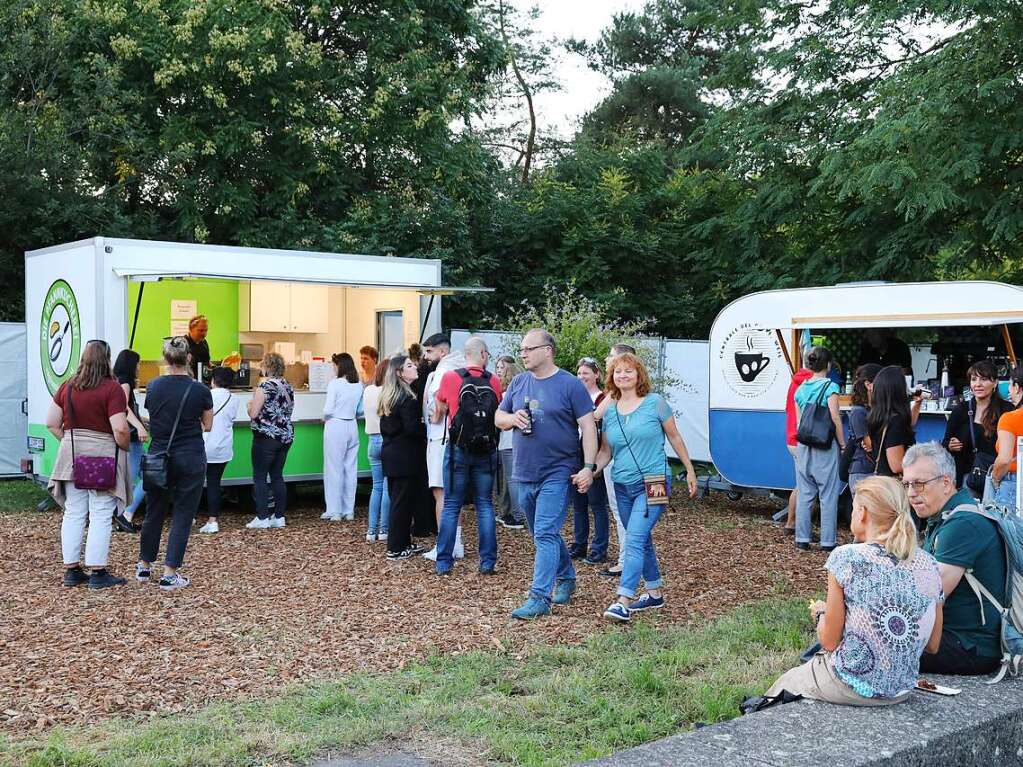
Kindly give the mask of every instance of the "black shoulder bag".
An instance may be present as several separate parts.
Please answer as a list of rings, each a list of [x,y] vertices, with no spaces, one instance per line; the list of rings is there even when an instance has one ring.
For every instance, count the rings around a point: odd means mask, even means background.
[[[191,382],[180,402],[167,446],[163,451],[155,452],[151,450],[142,456],[141,468],[143,488],[146,492],[166,490],[169,488],[168,467],[168,458],[185,404],[192,389]]]
[[[971,399],[968,414],[968,428],[973,455],[973,462],[971,470],[964,479],[964,484],[978,496],[983,495],[986,478],[997,457],[987,452],[979,451],[976,445],[975,434],[974,411],[975,399]],[[988,407],[992,407],[994,403],[989,403]]]
[[[822,449],[829,449],[835,436],[835,429],[830,410],[827,404],[828,388],[826,383],[821,387],[821,391],[816,400],[807,403],[806,407],[802,409],[796,437],[798,442],[813,448]]]

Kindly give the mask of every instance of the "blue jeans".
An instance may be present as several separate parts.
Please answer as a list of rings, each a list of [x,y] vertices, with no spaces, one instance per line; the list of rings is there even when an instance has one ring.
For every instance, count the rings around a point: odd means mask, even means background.
[[[533,580],[529,597],[542,600],[548,604],[552,602],[552,593],[557,582],[576,579],[576,574],[567,548],[561,535],[561,530],[566,519],[568,494],[573,487],[570,479],[550,479],[543,482],[518,482],[519,502],[525,512],[528,526],[535,544],[535,556]]]
[[[589,547],[589,556],[594,559],[600,559],[606,556],[609,543],[609,512],[606,485],[602,477],[595,478],[587,493],[572,492],[574,509],[573,518],[574,539],[572,549],[574,553],[585,555],[588,547],[589,533],[589,512],[592,511],[594,522],[594,534],[592,543]]]
[[[641,481],[626,485],[619,483],[614,484],[620,518],[626,529],[625,558],[617,594],[630,598],[635,597],[641,576],[647,589],[660,589],[662,584],[661,575],[651,535],[651,531],[666,507],[662,505],[647,507],[645,484]]]
[[[143,452],[143,444],[136,440],[131,440],[129,447],[129,465],[132,479],[133,495],[125,509],[124,513],[129,516],[133,515],[141,503],[145,496],[145,492],[142,487],[141,468],[141,463]]]
[[[1014,510],[1016,509],[1017,486],[1016,476],[1015,472],[1010,472],[1004,475],[998,487],[993,493],[993,502],[998,505]]]
[[[390,502],[386,479],[384,475],[380,456],[382,444],[382,435],[372,433],[369,437],[368,456],[372,477],[372,489],[369,504],[369,510],[368,533],[373,534],[379,533],[383,534],[387,533],[389,516]]]
[[[492,497],[494,481],[496,454],[473,455],[449,442],[445,451],[443,471],[444,493],[444,502],[437,541],[437,572],[445,572],[451,569],[453,562],[453,552],[461,510],[472,488],[478,526],[480,567],[491,570],[497,562],[496,524]]]

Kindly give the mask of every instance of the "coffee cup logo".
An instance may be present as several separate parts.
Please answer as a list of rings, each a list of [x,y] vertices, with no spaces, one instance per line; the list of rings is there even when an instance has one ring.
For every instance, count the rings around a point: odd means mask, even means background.
[[[736,368],[742,380],[747,383],[752,383],[763,370],[767,368],[771,360],[759,351],[754,351],[751,339],[747,337],[748,349],[744,352],[735,352],[734,355]]]
[[[726,338],[719,352],[722,375],[732,391],[745,399],[756,399],[771,389],[777,378],[780,368],[777,363],[781,353],[773,332],[744,324],[731,332]]]
[[[81,354],[81,334],[79,313],[76,299],[73,291],[67,282],[59,279],[51,285],[44,300],[40,321],[40,359],[44,380],[50,393],[55,394],[62,383],[72,376],[75,370]]]

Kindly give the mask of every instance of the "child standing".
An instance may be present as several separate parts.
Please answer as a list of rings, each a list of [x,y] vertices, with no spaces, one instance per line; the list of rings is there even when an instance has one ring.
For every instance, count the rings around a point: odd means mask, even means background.
[[[238,401],[229,390],[235,375],[230,368],[219,367],[214,369],[212,376],[212,391],[214,416],[211,430],[203,434],[205,445],[207,463],[206,468],[206,494],[209,520],[200,529],[199,533],[214,534],[219,532],[219,515],[222,504],[221,482],[226,466],[233,457],[233,428],[238,406]]]

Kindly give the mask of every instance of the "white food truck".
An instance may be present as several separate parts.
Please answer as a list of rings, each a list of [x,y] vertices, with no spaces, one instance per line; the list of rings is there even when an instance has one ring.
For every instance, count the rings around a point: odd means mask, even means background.
[[[25,253],[28,383],[28,441],[32,474],[41,479],[49,476],[58,446],[45,427],[46,410],[55,391],[75,370],[85,342],[96,337],[108,341],[115,357],[121,349],[132,348],[141,355],[138,399],[143,409],[145,383],[160,374],[163,338],[187,334],[189,318],[202,313],[208,320],[210,353],[214,363],[230,355],[251,367],[251,381],[239,380],[234,458],[225,471],[225,484],[251,483],[251,436],[244,404],[257,380],[258,360],[264,352],[277,351],[284,355],[296,394],[294,417],[296,438],[285,467],[286,480],[312,480],[322,478],[323,381],[309,383],[310,368],[345,350],[359,362],[359,348],[372,345],[383,357],[441,329],[440,296],[490,289],[443,287],[440,261],[433,260],[173,243],[97,237]],[[361,474],[368,472],[364,438],[359,465]]]

